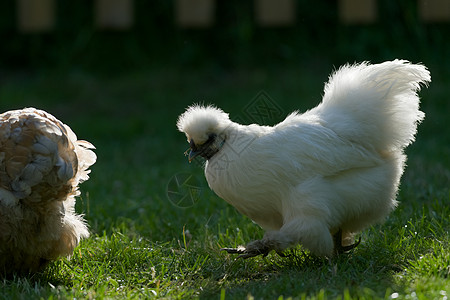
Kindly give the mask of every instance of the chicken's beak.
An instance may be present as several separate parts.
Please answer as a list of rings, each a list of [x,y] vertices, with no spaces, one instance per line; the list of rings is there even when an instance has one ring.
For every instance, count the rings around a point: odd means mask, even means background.
[[[193,159],[199,155],[200,155],[201,151],[195,151],[191,149],[188,156],[189,163],[191,163]]]
[[[190,150],[188,156],[189,163],[191,163],[194,158],[201,154],[202,151],[198,149],[193,140],[191,140],[190,143]]]

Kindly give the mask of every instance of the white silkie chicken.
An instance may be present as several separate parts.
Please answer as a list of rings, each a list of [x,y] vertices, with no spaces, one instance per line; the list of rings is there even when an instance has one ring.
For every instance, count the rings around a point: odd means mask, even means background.
[[[205,173],[209,186],[215,193],[258,224],[266,231],[263,239],[251,242],[244,247],[223,249],[231,253],[236,253],[245,258],[267,253],[273,249],[279,253],[298,243],[315,255],[328,256],[354,248],[359,242],[353,244],[353,235],[372,224],[385,218],[397,205],[396,199],[399,183],[405,164],[404,148],[414,141],[417,127],[424,117],[424,113],[419,110],[419,99],[417,94],[421,86],[432,80],[425,66],[401,60],[395,60],[373,65],[366,63],[343,66],[333,74],[325,86],[323,100],[318,106],[302,114],[295,112],[273,127],[254,124],[246,126],[232,122],[226,113],[216,107],[192,105],[177,120],[177,128],[186,134],[190,146],[189,161],[200,155],[207,159]]]
[[[94,148],[89,142],[78,140],[70,128],[46,112],[32,108],[10,111],[0,114],[0,274],[25,273],[39,271],[51,261],[61,256],[70,256],[81,239],[90,236],[83,217],[75,213],[75,196],[79,195],[78,185],[89,178],[89,167],[96,162],[96,155],[90,149]]]

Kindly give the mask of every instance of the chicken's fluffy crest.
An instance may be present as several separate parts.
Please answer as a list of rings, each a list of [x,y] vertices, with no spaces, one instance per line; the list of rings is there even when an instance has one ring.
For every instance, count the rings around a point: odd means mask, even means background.
[[[189,142],[193,140],[197,144],[202,144],[207,141],[210,133],[223,131],[231,122],[227,113],[220,109],[212,105],[204,106],[198,104],[194,104],[186,109],[186,111],[178,118],[177,125],[178,130],[185,133],[188,141]]]

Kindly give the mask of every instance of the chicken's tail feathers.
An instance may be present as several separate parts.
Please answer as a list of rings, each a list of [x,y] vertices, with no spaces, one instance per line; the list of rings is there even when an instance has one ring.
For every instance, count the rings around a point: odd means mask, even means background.
[[[325,86],[323,101],[315,110],[321,117],[326,126],[332,129],[339,135],[382,151],[388,151],[396,149],[402,149],[414,141],[418,123],[422,121],[425,115],[419,108],[419,98],[417,94],[422,84],[427,85],[431,80],[430,73],[424,65],[411,63],[404,60],[395,60],[373,65],[365,62],[360,64],[343,66],[330,77],[329,81]]]

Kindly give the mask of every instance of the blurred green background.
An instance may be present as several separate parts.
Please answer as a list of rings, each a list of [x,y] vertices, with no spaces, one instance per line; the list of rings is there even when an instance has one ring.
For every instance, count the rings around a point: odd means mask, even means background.
[[[450,64],[450,21],[424,21],[419,10],[421,1],[397,0],[361,1],[376,3],[374,20],[354,23],[343,21],[341,3],[350,1],[323,0],[317,1],[293,0],[294,12],[290,22],[281,26],[264,26],[258,20],[256,5],[259,1],[210,1],[192,0],[192,3],[214,2],[212,21],[205,27],[182,26],[177,19],[177,7],[183,0],[165,1],[123,0],[132,4],[132,22],[124,28],[97,26],[98,5],[103,1],[23,0],[0,1],[0,111],[32,106],[46,110],[72,127],[79,137],[90,141],[97,147],[98,161],[93,167],[92,180],[82,185],[84,196],[77,209],[85,213],[95,233],[118,225],[124,217],[129,226],[148,236],[168,240],[181,232],[184,225],[203,226],[217,210],[228,206],[218,198],[190,209],[174,210],[166,195],[168,182],[179,172],[194,172],[207,188],[199,165],[188,164],[182,153],[188,146],[183,135],[175,130],[176,117],[189,105],[195,102],[213,103],[227,111],[234,120],[238,120],[245,108],[262,90],[281,108],[284,114],[267,122],[271,126],[293,110],[305,111],[320,102],[323,85],[330,73],[342,64],[364,61],[378,62],[400,58],[425,64],[433,74],[431,86],[420,93],[423,100],[422,108],[427,114],[426,121],[419,128],[418,142],[410,148],[411,164],[417,163],[417,170],[428,169],[435,178],[429,181],[419,176],[421,172],[413,172],[409,184],[414,184],[424,191],[430,187],[447,189],[449,178],[450,133],[447,125]],[[54,14],[50,29],[38,31],[23,30],[18,20],[22,3],[26,7],[33,2],[52,3]],[[172,226],[172,232],[155,230]]]

